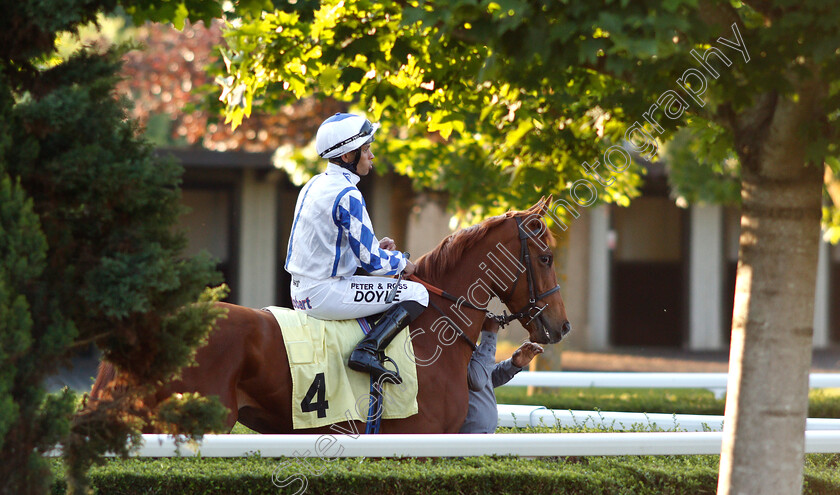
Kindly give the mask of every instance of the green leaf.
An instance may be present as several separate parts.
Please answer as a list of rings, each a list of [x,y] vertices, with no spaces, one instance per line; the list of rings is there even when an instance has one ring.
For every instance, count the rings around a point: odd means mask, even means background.
[[[325,90],[329,90],[333,88],[338,82],[341,74],[341,70],[332,66],[328,66],[321,70],[319,74],[319,86]]]
[[[189,16],[189,11],[186,6],[182,1],[177,6],[174,11],[172,19],[172,24],[176,29],[181,30],[184,28],[185,22]]]
[[[409,100],[409,106],[414,107],[418,105],[418,103],[423,102],[429,101],[429,96],[424,93],[414,93]]]

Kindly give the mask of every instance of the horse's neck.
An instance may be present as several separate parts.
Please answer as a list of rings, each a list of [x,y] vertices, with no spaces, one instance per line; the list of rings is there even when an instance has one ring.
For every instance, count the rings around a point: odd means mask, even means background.
[[[471,287],[488,281],[482,279],[483,274],[479,266],[487,251],[484,242],[479,242],[463,253],[462,261],[453,269],[438,277],[430,277],[425,281],[458,298],[464,297],[460,304],[430,293],[430,299],[443,313],[430,304],[430,310],[423,313],[422,319],[417,319],[418,327],[424,330],[431,342],[430,346],[432,351],[439,346],[445,354],[455,353],[459,357],[459,365],[466,367],[473,350],[460,335],[448,345],[441,344],[442,338],[437,334],[444,331],[448,334],[452,329],[446,329],[447,319],[459,327],[473,344],[477,342],[485,317],[486,313],[466,307],[463,303],[468,297]]]

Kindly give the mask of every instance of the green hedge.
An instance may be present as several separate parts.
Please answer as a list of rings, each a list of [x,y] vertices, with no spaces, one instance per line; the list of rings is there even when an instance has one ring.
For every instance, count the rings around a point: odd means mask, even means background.
[[[718,456],[636,456],[527,459],[494,457],[419,460],[415,459],[367,459],[309,460],[308,467],[320,475],[311,473],[300,460],[267,459],[256,457],[230,459],[192,458],[113,460],[91,472],[96,494],[262,494],[295,493],[302,485],[294,482],[283,490],[272,483],[272,474],[278,480],[292,479],[302,473],[308,473],[306,494],[357,494],[367,493],[396,494],[470,494],[503,493],[537,494],[556,493],[589,495],[596,494],[710,494],[716,492]],[[807,458],[804,494],[840,494],[840,479],[837,468],[840,455],[812,455]],[[64,493],[64,483],[61,468],[57,466],[53,493]]]
[[[263,494],[294,493],[302,486],[297,481],[282,490],[272,483],[272,478],[291,481],[295,476],[306,475],[308,494],[332,493],[341,494],[375,493],[392,494],[506,493],[623,494],[711,494],[716,492],[718,456],[637,456],[521,459],[505,457],[489,457],[454,459],[334,459],[265,459],[257,456],[231,459],[191,458],[110,460],[103,466],[94,468],[90,474],[96,494]],[[695,414],[723,414],[724,401],[704,390],[622,389],[547,389],[528,397],[524,388],[505,387],[496,390],[499,403],[541,404],[553,409],[607,410]],[[840,454],[807,455],[803,494],[840,494]],[[840,394],[835,390],[811,391],[810,405],[812,417],[840,417]],[[504,429],[499,431],[537,434],[547,432],[606,431],[595,428],[542,428]],[[54,493],[65,493],[63,465],[53,460]],[[232,433],[254,433],[238,423]],[[642,431],[647,427],[639,425],[635,430]]]

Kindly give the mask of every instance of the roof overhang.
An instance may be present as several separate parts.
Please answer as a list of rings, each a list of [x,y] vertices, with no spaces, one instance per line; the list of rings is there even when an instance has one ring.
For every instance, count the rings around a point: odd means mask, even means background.
[[[184,168],[203,169],[251,169],[268,172],[275,169],[271,159],[273,153],[269,152],[254,153],[234,151],[221,152],[202,149],[178,148],[156,148],[155,153],[160,157],[173,156]]]

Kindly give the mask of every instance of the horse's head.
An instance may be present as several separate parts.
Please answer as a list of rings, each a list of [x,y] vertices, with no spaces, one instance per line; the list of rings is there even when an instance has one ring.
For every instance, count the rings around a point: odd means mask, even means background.
[[[553,236],[542,219],[551,200],[544,198],[527,211],[514,211],[485,220],[479,224],[452,234],[443,240],[435,249],[418,259],[416,275],[421,279],[451,287],[460,287],[465,293],[454,307],[465,307],[480,310],[486,307],[493,295],[497,295],[529,332],[531,342],[544,343],[557,343],[571,330],[553,267]],[[460,321],[467,322],[459,311]]]
[[[547,344],[559,342],[571,330],[554,269],[552,247],[554,243],[553,237],[542,218],[551,200],[551,197],[543,199],[527,211],[512,213],[504,228],[504,238],[497,246],[503,246],[507,250],[505,263],[512,269],[515,280],[506,287],[499,287],[499,294],[509,310],[515,314],[528,332],[532,342]]]

